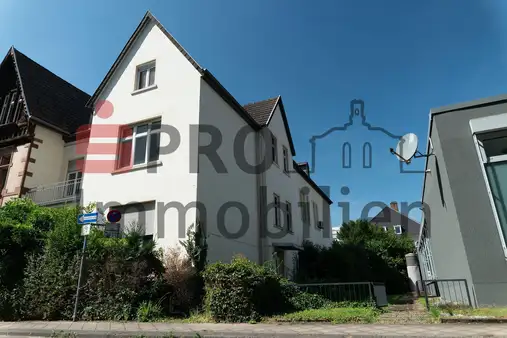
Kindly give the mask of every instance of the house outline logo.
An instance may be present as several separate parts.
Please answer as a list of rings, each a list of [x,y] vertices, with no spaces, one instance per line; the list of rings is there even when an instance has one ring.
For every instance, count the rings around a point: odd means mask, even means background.
[[[349,127],[353,125],[358,116],[361,118],[361,125],[366,127],[368,131],[379,131],[383,133],[394,140],[398,141],[402,139],[402,136],[393,133],[382,127],[373,126],[366,121],[365,106],[363,99],[353,99],[350,103],[350,111],[348,121],[343,125],[330,128],[322,134],[312,136],[309,141],[311,145],[311,164],[309,170],[310,173],[315,173],[316,163],[316,153],[317,141],[326,137],[336,132],[343,132],[347,131]],[[349,141],[343,143],[341,150],[342,150],[342,168],[349,169],[352,167],[351,162],[351,157],[352,147]],[[372,168],[372,146],[370,142],[364,142],[362,149],[363,168],[368,169]],[[412,173],[424,173],[424,170],[407,170],[403,164],[405,162],[399,161],[399,170],[401,174]]]

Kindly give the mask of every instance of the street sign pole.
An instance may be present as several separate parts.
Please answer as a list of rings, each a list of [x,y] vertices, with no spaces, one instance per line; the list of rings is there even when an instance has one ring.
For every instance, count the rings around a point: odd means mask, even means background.
[[[89,228],[86,228],[88,229],[83,231],[85,231],[83,243],[82,252],[79,271],[78,282],[76,293],[76,297],[75,302],[73,314],[73,322],[75,321],[76,317],[78,304],[80,287],[81,287],[81,282],[82,274],[84,259],[85,252],[87,241],[87,237],[89,232]],[[87,225],[88,227],[91,225]]]

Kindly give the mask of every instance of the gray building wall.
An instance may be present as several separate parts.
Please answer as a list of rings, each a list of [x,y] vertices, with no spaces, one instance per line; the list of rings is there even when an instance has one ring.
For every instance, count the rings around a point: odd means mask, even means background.
[[[469,122],[472,119],[500,114],[507,112],[507,101],[503,101],[481,105],[435,115],[434,124],[438,132],[440,146],[445,162],[443,166],[447,172],[453,200],[469,267],[473,280],[475,292],[479,305],[507,305],[507,265],[493,213],[481,167],[475,147]]]
[[[470,271],[464,244],[460,229],[452,191],[446,166],[447,154],[443,152],[440,137],[439,128],[435,125],[435,121],[432,129],[431,138],[434,148],[434,156],[428,157],[428,168],[431,172],[426,175],[426,180],[424,192],[424,202],[429,206],[424,211],[424,216],[429,233],[431,247],[435,268],[435,272],[438,279],[466,279],[471,297],[474,304],[472,275]],[[441,288],[448,287],[461,286],[461,285],[450,283],[439,284],[441,294],[446,295],[452,290],[446,290]]]

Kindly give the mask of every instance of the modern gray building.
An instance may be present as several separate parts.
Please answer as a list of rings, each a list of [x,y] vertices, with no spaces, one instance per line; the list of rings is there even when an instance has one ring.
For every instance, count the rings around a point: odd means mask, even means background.
[[[473,306],[507,305],[507,156],[507,95],[494,97],[430,110],[429,134],[426,152],[434,154],[426,158],[426,171],[424,178],[422,199],[424,215],[418,245],[419,257],[423,278],[435,280],[465,279],[468,290],[449,290],[452,284],[441,282],[450,292],[459,293],[464,297],[468,291]]]

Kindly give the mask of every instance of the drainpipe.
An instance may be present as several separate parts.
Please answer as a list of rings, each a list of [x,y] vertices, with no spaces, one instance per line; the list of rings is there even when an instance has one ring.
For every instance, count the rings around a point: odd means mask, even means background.
[[[264,264],[264,241],[266,225],[266,219],[265,215],[266,201],[265,186],[266,188],[265,168],[261,168],[258,166],[256,174],[256,185],[258,205],[258,223],[259,225],[257,242],[258,250],[258,258],[259,264]],[[256,166],[263,162],[264,158],[264,146],[263,129],[256,132],[255,144],[256,162]]]

